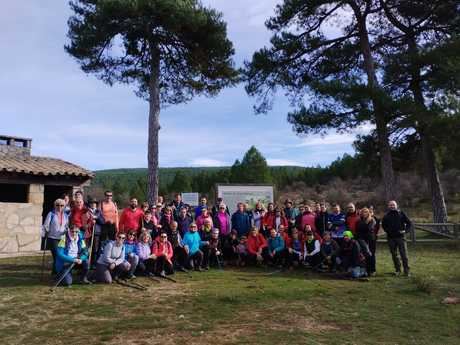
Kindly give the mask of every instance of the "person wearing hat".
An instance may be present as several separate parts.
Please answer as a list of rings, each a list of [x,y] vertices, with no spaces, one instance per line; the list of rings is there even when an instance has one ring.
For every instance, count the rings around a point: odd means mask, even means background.
[[[365,259],[361,251],[361,248],[358,242],[353,237],[353,233],[348,230],[343,233],[343,239],[340,252],[340,260],[341,266],[345,271],[350,273],[352,278],[358,278],[367,276],[365,268]]]
[[[211,210],[212,214],[212,215],[216,215],[220,208],[221,204],[224,204],[225,206],[225,211],[230,217],[230,212],[228,207],[225,204],[222,197],[218,197],[216,200],[216,202],[212,208]]]
[[[305,263],[315,270],[317,270],[319,265],[321,264],[320,243],[319,239],[315,239],[314,232],[310,230],[305,232],[304,251],[304,259]]]

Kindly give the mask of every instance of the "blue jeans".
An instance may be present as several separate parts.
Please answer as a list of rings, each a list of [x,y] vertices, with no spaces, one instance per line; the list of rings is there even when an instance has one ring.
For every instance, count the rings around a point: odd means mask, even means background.
[[[73,281],[72,277],[72,273],[73,269],[78,268],[82,269],[81,270],[80,280],[81,279],[85,278],[87,275],[89,270],[88,261],[86,260],[81,262],[83,263],[79,265],[75,264],[73,268],[66,274],[60,284],[60,285],[71,286]],[[66,263],[61,271],[58,276],[60,278],[70,266],[71,265],[70,263]]]

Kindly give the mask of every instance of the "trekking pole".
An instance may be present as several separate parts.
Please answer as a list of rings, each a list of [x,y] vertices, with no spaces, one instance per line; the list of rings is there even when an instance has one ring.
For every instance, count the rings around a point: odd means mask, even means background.
[[[53,292],[55,288],[59,285],[66,275],[72,270],[75,265],[75,262],[73,262],[68,268],[61,276],[55,284],[50,290],[52,292]]]
[[[91,262],[92,256],[94,245],[95,228],[95,224],[93,224],[92,229],[91,241],[91,245],[89,253],[88,263],[90,268],[91,268]]]
[[[45,232],[44,244],[43,251],[42,259],[41,272],[40,281],[43,281],[44,277],[44,276],[45,258],[47,246],[48,234],[48,232]]]

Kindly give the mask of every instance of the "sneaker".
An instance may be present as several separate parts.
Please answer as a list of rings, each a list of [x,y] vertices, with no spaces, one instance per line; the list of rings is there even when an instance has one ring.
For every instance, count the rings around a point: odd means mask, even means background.
[[[164,278],[165,277],[166,277],[165,271],[164,270],[160,272],[159,276]]]

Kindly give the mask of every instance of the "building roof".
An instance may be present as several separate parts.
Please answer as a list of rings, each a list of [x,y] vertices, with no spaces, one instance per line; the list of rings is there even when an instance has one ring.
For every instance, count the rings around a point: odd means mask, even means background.
[[[26,157],[16,156],[10,156],[0,156],[0,172],[7,172],[28,174],[32,175],[51,176],[73,176],[90,178],[95,177],[93,173],[81,167],[71,163],[58,159],[46,157],[30,156]]]

